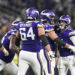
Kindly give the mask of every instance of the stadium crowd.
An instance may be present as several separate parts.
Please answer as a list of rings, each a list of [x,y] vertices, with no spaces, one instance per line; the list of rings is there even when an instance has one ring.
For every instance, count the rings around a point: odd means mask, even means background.
[[[72,25],[75,29],[74,23],[75,25],[75,5],[74,7],[75,1],[73,0],[65,0],[67,1],[63,0],[35,0],[37,1],[33,0],[0,0],[0,20],[1,18],[0,23],[0,29],[2,29],[3,28],[4,33],[5,33],[4,29],[5,30],[3,27],[6,26],[11,25],[11,24],[17,17],[24,18],[23,15],[24,17],[24,11],[26,8],[33,7],[37,8],[40,12],[41,11],[45,9],[49,9],[54,11],[56,15],[56,19],[63,14],[67,14],[70,15],[70,16],[72,20]]]

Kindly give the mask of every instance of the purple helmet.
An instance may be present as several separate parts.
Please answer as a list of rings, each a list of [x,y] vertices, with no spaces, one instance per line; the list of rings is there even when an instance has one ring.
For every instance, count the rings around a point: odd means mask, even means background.
[[[71,20],[69,16],[68,15],[64,15],[59,18],[59,22],[62,21],[64,21],[68,24],[72,23],[71,22]]]
[[[26,11],[26,18],[29,19],[37,19],[39,16],[39,11],[37,9],[33,8],[28,8]]]
[[[51,23],[51,17],[55,17],[55,13],[52,11],[47,9],[45,10],[44,10],[40,13],[41,21],[47,21]]]
[[[13,21],[11,25],[12,27],[12,29],[16,29],[17,31],[18,27],[18,24],[21,23],[21,18],[18,17],[17,19]]]

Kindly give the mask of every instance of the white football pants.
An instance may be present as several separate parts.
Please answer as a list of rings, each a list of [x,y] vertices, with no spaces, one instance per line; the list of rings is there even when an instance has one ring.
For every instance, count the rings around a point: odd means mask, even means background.
[[[67,75],[68,68],[69,70],[70,68],[71,75],[75,75],[75,67],[74,63],[75,63],[74,59],[75,59],[73,55],[72,56],[60,57],[59,57],[58,61],[58,65],[57,66],[59,71],[59,75]]]
[[[18,75],[26,75],[27,70],[29,67],[30,65],[35,75],[41,75],[41,67],[37,57],[37,53],[25,51],[21,50],[20,52],[19,59],[19,66]]]
[[[40,57],[43,65],[43,71],[44,71],[46,75],[54,75],[55,62],[55,58],[52,58],[52,60],[49,59],[46,53],[46,51],[45,51],[42,49],[41,48],[39,55],[40,53]]]
[[[6,72],[10,75],[17,75],[18,71],[18,67],[17,66],[13,61],[9,63],[7,63],[2,60],[0,60],[0,71],[4,70]]]

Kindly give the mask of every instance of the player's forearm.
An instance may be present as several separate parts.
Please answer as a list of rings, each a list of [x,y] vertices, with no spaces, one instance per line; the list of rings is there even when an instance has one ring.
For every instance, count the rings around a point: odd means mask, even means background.
[[[40,38],[42,42],[42,43],[47,51],[49,52],[51,49],[48,41],[45,35],[41,35]]]
[[[67,43],[62,40],[59,39],[61,38],[58,38],[54,40],[59,46],[63,46],[65,48],[71,49],[74,53],[75,51],[75,47]]]
[[[20,48],[18,48],[15,44],[12,44],[11,48],[10,46],[10,50],[11,50],[17,53],[18,54],[19,54]]]
[[[54,43],[55,41],[57,45],[58,43],[58,46],[62,46],[66,48],[68,47],[68,44],[62,40],[58,37],[55,39],[54,38]]]
[[[9,53],[6,49],[6,47],[5,49],[3,45],[0,49],[4,54],[6,56],[10,55],[9,54]]]
[[[51,49],[49,44],[45,46],[45,49],[48,53]]]
[[[66,48],[68,48],[68,44],[65,43],[67,42],[65,42],[59,38],[57,34],[56,35],[55,31],[52,31],[48,33],[49,37],[57,44],[59,45],[57,46],[62,46]]]
[[[70,48],[68,47],[70,46],[67,42],[64,47],[66,48]]]
[[[15,41],[15,45],[19,47],[20,45],[21,38],[16,38]]]
[[[14,50],[15,48],[15,38],[17,38],[13,35],[12,35],[9,37],[10,41],[9,48],[10,50]]]

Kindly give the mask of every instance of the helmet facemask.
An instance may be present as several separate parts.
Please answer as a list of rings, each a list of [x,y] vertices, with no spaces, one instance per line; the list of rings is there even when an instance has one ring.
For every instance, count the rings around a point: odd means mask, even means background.
[[[64,15],[60,17],[59,20],[59,28],[62,30],[68,27],[69,26],[71,21],[69,16],[67,15],[68,16]]]
[[[67,23],[65,21],[61,20],[59,22],[59,28],[62,30],[66,28]]]

